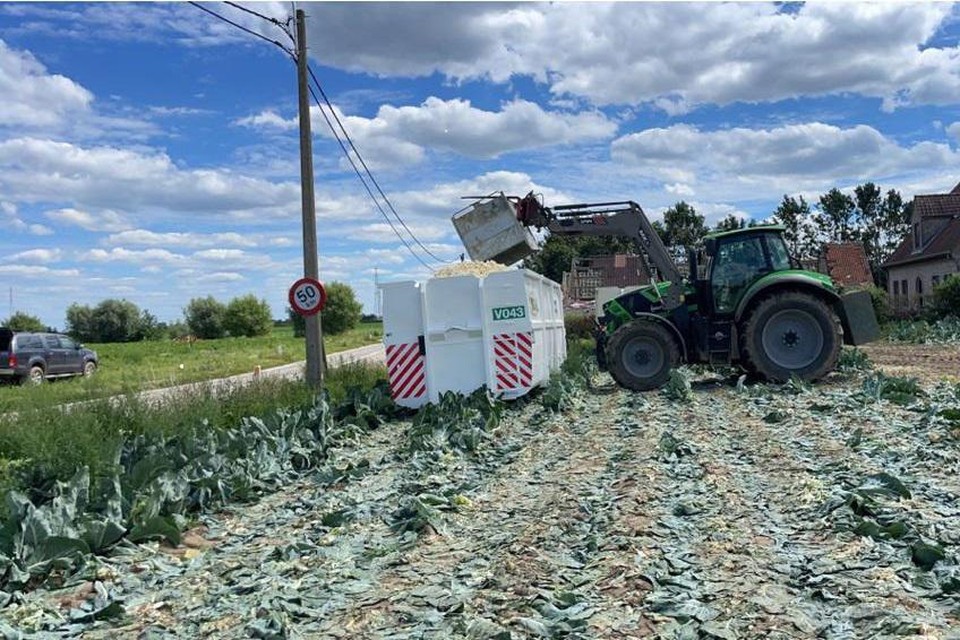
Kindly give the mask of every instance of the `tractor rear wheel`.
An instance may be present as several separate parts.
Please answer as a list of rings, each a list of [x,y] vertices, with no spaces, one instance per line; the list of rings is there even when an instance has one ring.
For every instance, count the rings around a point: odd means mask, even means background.
[[[795,376],[808,382],[822,378],[835,368],[842,341],[839,320],[827,304],[819,298],[800,292],[786,292],[774,295],[759,302],[749,315],[743,327],[741,351],[745,357],[745,367],[771,381],[784,382]]]
[[[667,328],[657,322],[638,320],[625,325],[616,330],[610,339],[607,348],[607,364],[611,375],[617,383],[632,390],[643,391],[658,388],[667,382],[671,370],[679,361],[679,350],[676,342]]]

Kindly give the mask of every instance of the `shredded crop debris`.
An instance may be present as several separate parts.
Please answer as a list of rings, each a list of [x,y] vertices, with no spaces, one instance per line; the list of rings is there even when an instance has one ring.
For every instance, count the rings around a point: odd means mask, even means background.
[[[216,502],[222,510],[196,512],[174,546],[165,528],[136,543],[126,539],[99,555],[79,554],[59,539],[60,559],[84,559],[71,573],[52,565],[47,583],[25,583],[5,594],[0,634],[91,638],[198,637],[444,639],[503,638],[956,638],[960,615],[960,384],[918,381],[863,367],[832,375],[821,384],[765,385],[700,369],[684,371],[673,393],[594,392],[599,385],[556,379],[539,395],[507,405],[482,395],[446,396],[428,410],[398,418],[377,398],[359,398],[342,421],[327,414],[245,426],[304,472],[273,468],[255,451],[247,464],[230,463],[231,483],[246,472],[261,485],[274,476],[281,487],[246,504]],[[142,504],[164,516],[175,511],[178,485],[167,476],[156,476],[153,496]],[[190,484],[216,490],[215,457]],[[68,512],[62,508],[29,516],[46,527]],[[65,491],[61,506],[80,503],[82,483]],[[312,438],[323,452],[307,460]]]
[[[509,268],[495,261],[466,261],[462,262],[458,262],[438,268],[434,273],[434,277],[442,278],[472,275],[482,279],[493,273],[509,270]]]

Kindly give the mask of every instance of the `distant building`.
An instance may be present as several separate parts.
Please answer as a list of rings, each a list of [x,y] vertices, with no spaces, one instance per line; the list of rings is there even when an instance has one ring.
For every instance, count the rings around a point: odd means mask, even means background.
[[[650,283],[650,277],[645,268],[642,260],[639,256],[620,254],[572,259],[570,271],[564,273],[562,285],[565,299],[572,304],[591,302],[595,300],[598,289],[602,287],[629,287]]]
[[[937,285],[950,275],[960,273],[960,183],[949,194],[915,195],[910,231],[883,266],[888,274],[888,293],[893,307],[901,311],[916,310],[923,306]]]
[[[822,249],[817,262],[817,271],[829,275],[835,283],[846,288],[866,287],[874,284],[866,253],[862,244],[854,242],[846,242],[844,243],[825,243]]]

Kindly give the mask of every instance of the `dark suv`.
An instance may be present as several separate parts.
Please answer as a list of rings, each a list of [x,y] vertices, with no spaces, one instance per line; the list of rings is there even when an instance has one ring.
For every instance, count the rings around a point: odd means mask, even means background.
[[[0,328],[0,379],[21,382],[29,380],[37,385],[47,379],[82,375],[87,377],[96,371],[98,364],[97,352],[85,348],[68,336],[54,333],[20,332],[5,328]]]

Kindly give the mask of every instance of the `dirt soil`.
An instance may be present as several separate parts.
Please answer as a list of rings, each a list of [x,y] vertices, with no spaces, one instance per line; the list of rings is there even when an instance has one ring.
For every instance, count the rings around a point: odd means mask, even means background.
[[[428,461],[404,449],[409,422],[388,424],[338,452],[330,464],[337,474],[319,474],[257,502],[201,519],[186,546],[129,545],[103,561],[98,589],[112,591],[127,611],[121,620],[69,623],[72,593],[36,593],[24,606],[60,611],[65,624],[50,635],[95,638],[648,638],[960,638],[960,574],[956,560],[960,532],[960,425],[935,409],[960,402],[960,391],[939,382],[956,374],[960,349],[881,346],[865,349],[890,374],[919,376],[923,391],[899,405],[883,398],[868,373],[838,374],[816,387],[748,385],[706,374],[695,378],[687,401],[661,393],[581,391],[565,411],[549,412],[538,398],[509,408],[497,430],[475,455],[452,450]],[[391,525],[410,496],[434,506],[417,531],[399,531]],[[943,550],[931,567],[923,565],[925,554]]]
[[[915,377],[927,383],[933,383],[939,380],[960,381],[960,345],[915,345],[883,341],[860,347],[879,368],[890,375]]]

